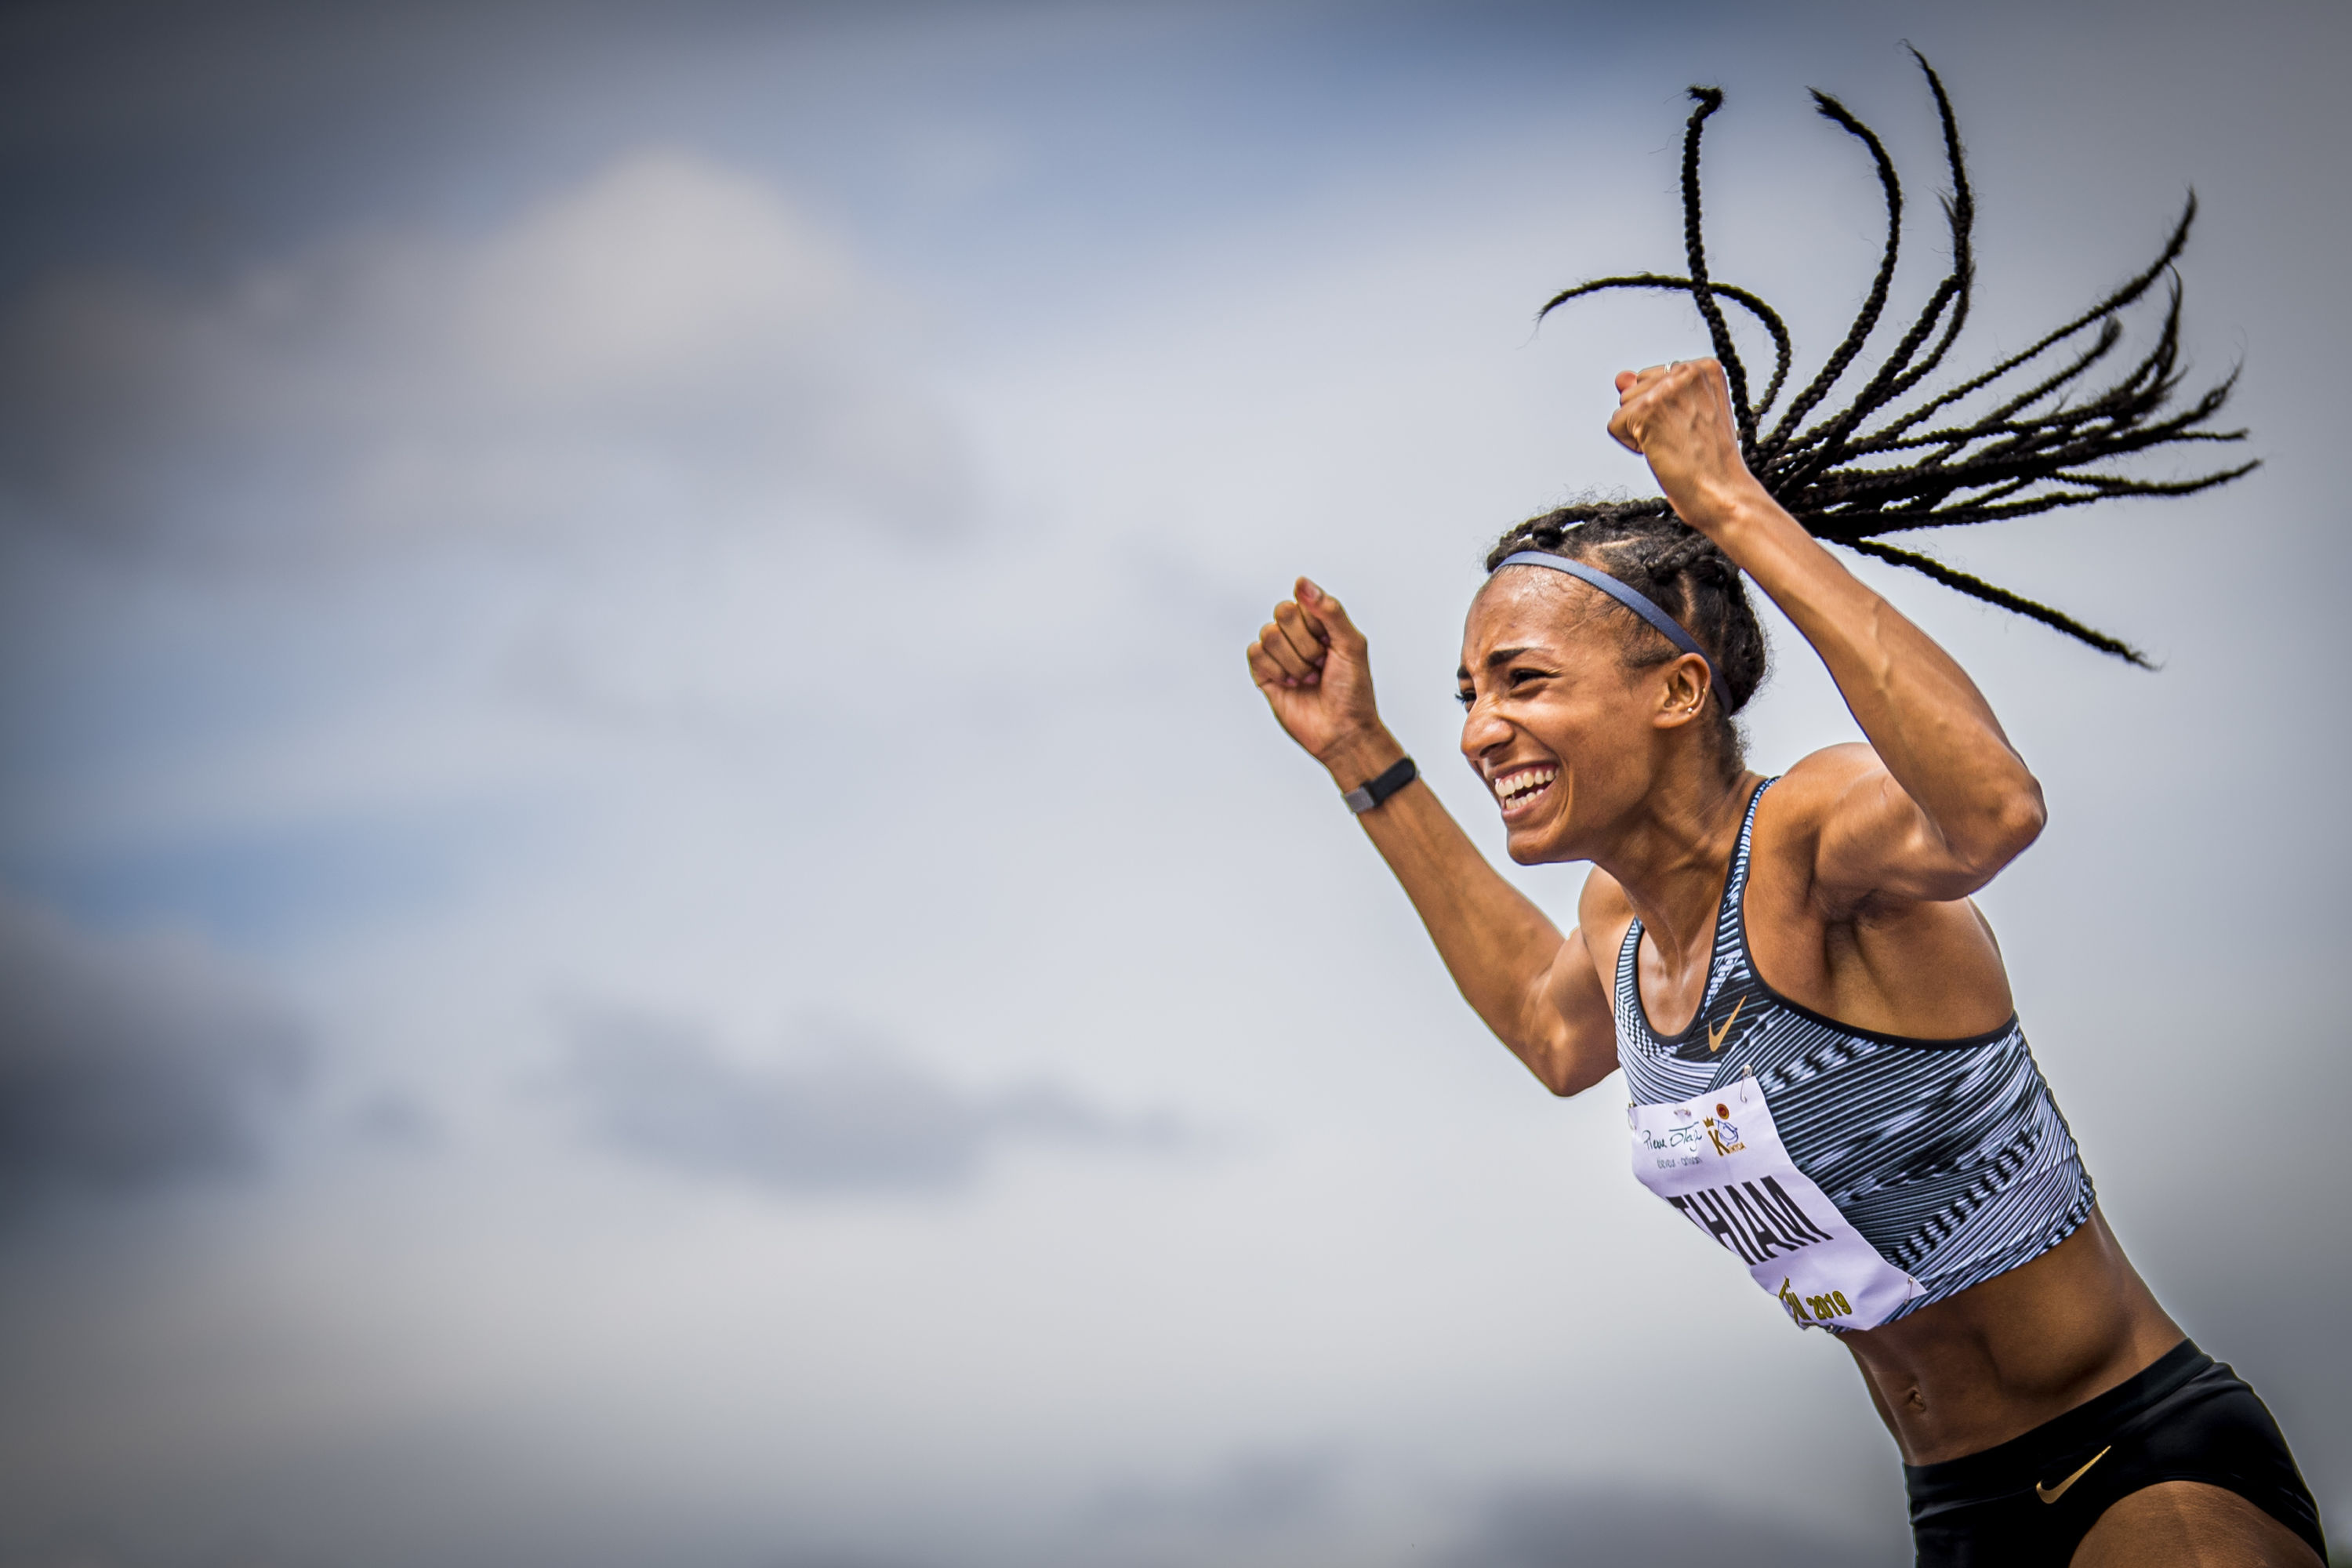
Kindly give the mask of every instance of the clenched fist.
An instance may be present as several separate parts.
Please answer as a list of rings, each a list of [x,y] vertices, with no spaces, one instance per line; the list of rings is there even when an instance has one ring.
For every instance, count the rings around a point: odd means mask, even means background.
[[[1614,382],[1622,400],[1607,428],[1617,442],[1644,457],[1678,517],[1700,531],[1712,533],[1715,522],[1727,514],[1736,501],[1760,494],[1761,487],[1745,466],[1726,377],[1717,360],[1702,359],[1618,374]]]
[[[1341,605],[1303,576],[1295,584],[1296,598],[1283,601],[1246,652],[1251,674],[1283,728],[1298,744],[1331,770],[1343,787],[1351,789],[1403,754],[1381,723],[1374,700],[1366,638],[1351,623]]]

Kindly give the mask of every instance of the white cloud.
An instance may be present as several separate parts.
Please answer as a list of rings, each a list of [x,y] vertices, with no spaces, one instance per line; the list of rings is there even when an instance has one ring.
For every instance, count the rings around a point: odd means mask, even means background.
[[[840,1037],[783,1068],[759,1070],[729,1061],[688,1022],[603,1009],[576,1020],[562,1088],[579,1106],[597,1139],[616,1152],[681,1173],[748,1182],[781,1194],[933,1193],[961,1191],[976,1179],[985,1158],[1004,1143],[1034,1141],[1162,1149],[1178,1141],[1176,1126],[1165,1117],[1129,1121],[1108,1115],[1046,1082],[979,1093],[939,1079],[889,1047]]]
[[[686,153],[635,153],[472,239],[388,234],[344,239],[201,289],[122,275],[68,277],[35,293],[6,324],[0,349],[0,488],[21,511],[121,534],[288,542],[363,533],[857,520],[936,529],[954,505],[957,440],[915,373],[908,309],[863,273],[851,251],[822,224],[767,184]]]

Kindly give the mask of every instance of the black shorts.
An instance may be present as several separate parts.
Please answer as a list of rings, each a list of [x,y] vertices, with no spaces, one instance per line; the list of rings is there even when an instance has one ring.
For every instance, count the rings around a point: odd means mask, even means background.
[[[2011,1441],[1950,1461],[1904,1468],[1920,1568],[2064,1568],[2078,1545],[2109,1506],[2132,1492],[2168,1480],[2200,1481],[2239,1494],[2304,1538],[2325,1563],[2326,1552],[2314,1500],[2273,1417],[2248,1384],[2186,1341],[2133,1378]]]

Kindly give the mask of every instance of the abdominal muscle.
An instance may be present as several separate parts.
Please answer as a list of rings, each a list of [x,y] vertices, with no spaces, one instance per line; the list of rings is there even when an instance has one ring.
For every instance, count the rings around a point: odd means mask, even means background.
[[[2161,1357],[2185,1337],[2131,1266],[2096,1209],[2067,1239],[2032,1261],[1882,1327],[1840,1335],[1858,1363],[1875,1405],[1908,1465],[1932,1464],[1984,1450],[2020,1436],[2126,1381]]]

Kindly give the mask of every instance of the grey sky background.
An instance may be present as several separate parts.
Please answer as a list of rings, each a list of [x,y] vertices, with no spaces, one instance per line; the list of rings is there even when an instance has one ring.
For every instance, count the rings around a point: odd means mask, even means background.
[[[2340,1344],[2347,1185],[2331,1133],[2352,1090],[2341,970],[2345,308],[2336,286],[2352,221],[2337,87],[2348,27],[2340,6],[1928,6],[541,7],[16,6],[0,25],[0,1564],[1451,1564],[1610,1562],[1738,1533],[1753,1563],[1889,1563],[1905,1555],[1897,1462],[1843,1352],[1786,1320],[1625,1176],[1616,1082],[1557,1103],[1482,1034],[1325,781],[1265,717],[1239,650],[1298,570],[1343,595],[1369,633],[1391,721],[1490,848],[1493,809],[1453,757],[1458,622],[1494,532],[1572,492],[1645,483],[1603,435],[1612,371],[1702,350],[1685,307],[1601,301],[1531,329],[1534,306],[1580,276],[1679,264],[1675,153],[1686,82],[1727,88],[1707,154],[1716,268],[1779,301],[1818,357],[1861,296],[1880,240],[1869,166],[1803,96],[1833,90],[1889,138],[1911,195],[1903,302],[1936,276],[1934,120],[1900,42],[1927,50],[1956,95],[1979,191],[1981,292],[1958,366],[2020,346],[2147,261],[2191,184],[2205,214],[2182,270],[2197,374],[2245,366],[2239,408],[2267,466],[2222,492],[1937,540],[1938,552],[2154,649],[2165,670],[2141,674],[1905,575],[1864,569],[1976,673],[2050,792],[2052,829],[1988,894],[2028,1026],[2123,1238],[2173,1313],[2269,1399],[2332,1521],[2352,1509],[2352,1362]],[[1771,772],[1852,728],[1786,626],[1751,748]],[[1512,872],[1565,920],[1580,873]]]

